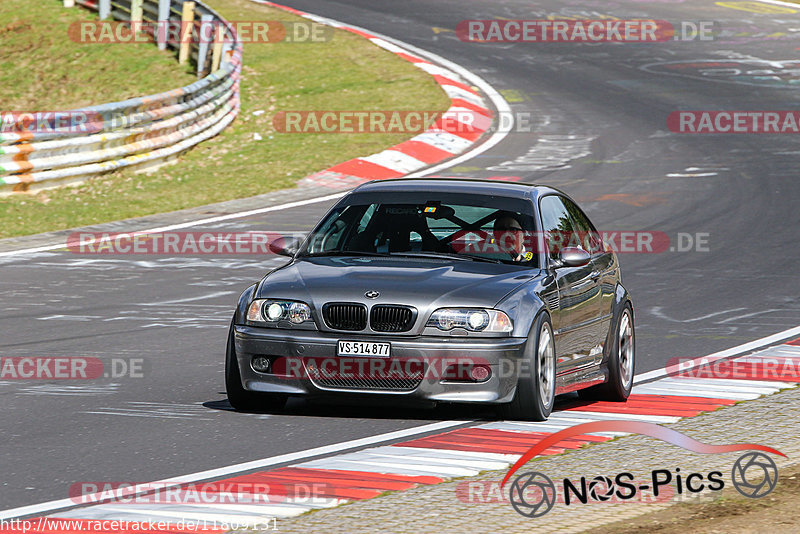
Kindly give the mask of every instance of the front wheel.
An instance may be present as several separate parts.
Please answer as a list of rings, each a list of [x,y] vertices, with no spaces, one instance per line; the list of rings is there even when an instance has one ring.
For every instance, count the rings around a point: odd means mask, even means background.
[[[287,398],[282,395],[267,394],[248,391],[243,388],[236,354],[233,333],[233,324],[231,324],[227,345],[225,367],[225,379],[226,391],[229,402],[236,411],[247,412],[262,412],[282,409],[285,405]]]
[[[540,421],[546,420],[552,411],[555,399],[555,386],[556,364],[554,339],[552,327],[548,316],[543,312],[538,318],[525,347],[525,361],[527,365],[523,367],[522,376],[518,377],[518,382],[514,398],[511,402],[501,407],[501,414],[505,417],[510,419]]]
[[[635,341],[633,311],[631,305],[628,301],[623,308],[615,325],[614,331],[611,337],[612,343],[611,353],[608,362],[608,379],[606,383],[579,391],[580,398],[591,400],[615,401],[619,402],[626,401],[632,391],[635,366]]]

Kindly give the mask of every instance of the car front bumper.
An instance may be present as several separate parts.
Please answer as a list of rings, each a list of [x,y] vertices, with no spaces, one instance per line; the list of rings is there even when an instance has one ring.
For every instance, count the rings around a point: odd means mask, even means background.
[[[512,400],[523,361],[526,338],[474,338],[417,336],[413,337],[356,335],[315,331],[283,330],[237,325],[234,330],[234,341],[243,388],[248,391],[303,396],[345,395],[350,396],[366,395],[395,396],[410,400],[475,403],[503,403]],[[308,362],[314,362],[319,368],[331,363],[329,368],[342,369],[342,358],[337,355],[338,340],[391,343],[391,357],[382,361],[383,368],[390,367],[392,362],[422,362],[426,371],[412,389],[401,390],[372,386],[368,388],[333,386],[308,372]],[[491,374],[487,380],[480,382],[449,380],[442,371],[449,365],[460,365],[465,362],[474,363],[490,368]],[[271,359],[284,358],[283,362],[292,361],[293,365],[278,366],[269,373],[256,372],[251,365],[254,356],[265,356]],[[346,357],[351,363],[357,360],[368,362],[374,358]]]

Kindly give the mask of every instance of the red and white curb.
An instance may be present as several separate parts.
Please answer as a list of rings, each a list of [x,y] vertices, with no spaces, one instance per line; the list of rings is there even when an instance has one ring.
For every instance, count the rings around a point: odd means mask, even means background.
[[[253,494],[247,501],[259,504],[133,504],[121,503],[92,505],[47,516],[48,520],[60,519],[80,521],[89,528],[93,521],[110,520],[137,522],[157,520],[169,523],[169,528],[142,532],[193,532],[197,529],[180,530],[179,525],[188,521],[200,521],[244,525],[263,525],[275,518],[293,517],[315,509],[329,508],[345,502],[373,498],[387,491],[400,491],[419,486],[437,484],[454,478],[477,475],[480,471],[505,469],[544,437],[577,424],[594,421],[623,419],[661,424],[671,423],[795,386],[800,383],[800,338],[728,358],[728,362],[747,362],[750,369],[765,369],[763,376],[750,374],[748,379],[722,379],[666,376],[667,372],[661,371],[661,377],[641,384],[641,374],[627,403],[575,401],[559,407],[546,422],[499,421],[447,431],[396,443],[226,478],[215,482],[219,486],[253,487],[257,484],[277,488],[299,486],[316,488],[313,497],[291,498],[281,489],[271,499],[263,494]],[[565,440],[545,451],[545,455],[553,455],[591,443],[610,440],[621,433],[601,432]],[[777,359],[785,363],[779,381],[766,362]],[[713,356],[694,360],[698,366],[713,360]],[[65,532],[43,528],[40,532]],[[786,331],[796,336],[799,330]],[[89,529],[82,532],[102,532]],[[219,529],[206,532],[223,532]]]
[[[372,155],[355,158],[314,174],[301,180],[298,186],[353,187],[369,180],[397,178],[403,177],[464,153],[481,141],[491,128],[494,115],[481,91],[481,87],[497,108],[507,109],[507,105],[500,95],[476,76],[441,58],[368,30],[264,0],[250,0],[256,3],[283,10],[318,23],[327,25],[356,34],[409,62],[432,76],[451,100],[450,107],[431,128],[409,140]],[[505,132],[499,133],[504,137],[511,127],[504,124]],[[490,144],[495,145],[499,138]]]

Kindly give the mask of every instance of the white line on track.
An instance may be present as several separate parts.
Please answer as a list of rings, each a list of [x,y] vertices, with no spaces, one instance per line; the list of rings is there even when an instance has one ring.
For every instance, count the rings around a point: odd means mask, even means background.
[[[151,489],[161,484],[182,484],[222,477],[233,474],[256,469],[320,456],[435,431],[472,423],[475,421],[445,421],[329,445],[195,473],[146,484],[145,488]],[[697,358],[687,363],[690,368],[695,365],[741,354],[800,335],[800,326],[764,338],[706,356]],[[0,519],[7,519],[48,512],[75,506],[75,502],[70,499],[61,499],[38,504],[0,511]],[[572,418],[587,417],[591,420],[615,418],[626,418],[625,414],[581,413],[573,412],[554,414],[548,422],[529,425],[549,427],[562,423],[573,424]],[[635,384],[648,380],[665,376],[670,369],[660,369],[635,376]],[[640,419],[649,417],[663,423],[670,419],[653,416],[635,416],[630,418]],[[125,496],[132,496],[142,492],[132,488]],[[83,496],[88,499],[100,497],[100,493],[93,496]]]
[[[269,466],[323,455],[471,423],[474,421],[444,421],[412,428],[325,446],[186,475],[166,480],[160,483],[182,484],[210,479]],[[351,26],[366,31],[433,61],[447,66],[482,89],[501,113],[510,113],[510,106],[495,89],[481,78],[462,67],[439,56],[402,42],[362,28]],[[154,233],[174,230],[292,208],[339,198],[347,192],[264,208],[203,219],[141,231],[137,233]],[[799,335],[800,326],[761,339],[693,360],[682,365],[682,369],[691,368],[699,364],[734,356]],[[408,177],[421,177],[450,167],[472,158],[496,145],[507,135],[513,125],[506,129],[495,132],[491,138],[474,149],[454,159]],[[7,519],[41,513],[71,507],[76,504],[70,499],[63,499],[0,511],[0,519]],[[58,250],[65,247],[64,243],[0,253],[0,257]],[[658,369],[635,376],[635,384],[665,376],[673,369]],[[792,7],[797,5],[775,0],[757,0],[761,2]],[[343,24],[328,18],[334,24]],[[132,490],[130,496],[138,493]]]
[[[166,482],[184,483],[219,477],[229,474],[344,450],[465,424],[472,421],[447,421],[413,428],[283,455],[183,476]],[[354,28],[360,29],[449,68],[480,88],[490,99],[499,112],[509,114],[510,107],[503,97],[486,81],[464,68],[442,57],[389,37],[355,26],[347,25]],[[258,209],[240,212],[138,231],[135,233],[144,234],[170,231],[288,209],[341,198],[346,192]],[[472,150],[456,158],[410,177],[417,177],[436,172],[458,164],[478,155],[499,143],[511,131],[512,123],[507,128],[496,132],[487,140]],[[39,504],[0,511],[0,520],[50,511],[72,506],[76,504],[68,498]],[[13,256],[58,250],[67,247],[66,243],[53,244],[12,251],[0,252],[0,257]],[[326,19],[340,26],[345,24],[331,19]]]
[[[800,9],[800,5],[796,3],[785,2],[778,0],[755,0],[762,3],[772,4],[775,5],[788,7],[798,9]]]
[[[116,233],[147,234],[170,231],[197,226],[203,224],[208,224],[272,212],[285,210],[321,202],[338,199],[345,195],[346,191],[336,194],[262,208],[195,220],[182,223],[164,226],[143,230],[139,230],[127,232],[117,230],[108,233]],[[51,251],[66,248],[69,244],[66,242],[30,248],[4,252],[0,252],[0,257],[20,255]],[[79,241],[73,244],[78,245]]]
[[[221,291],[205,295],[180,299],[156,302],[143,303],[139,305],[146,306],[157,306],[175,304],[183,303],[206,300],[222,296],[230,295],[235,293],[232,291]]]
[[[670,373],[691,369],[699,365],[707,364],[721,359],[728,358],[754,350],[758,348],[776,343],[800,335],[800,326],[798,326],[751,342],[705,356],[699,357],[683,362],[680,366],[676,365],[636,375],[634,385],[647,381],[663,377]]]
[[[176,477],[144,485],[145,490],[136,491],[133,487],[123,495],[129,497],[165,484],[172,485],[183,484],[227,476],[232,474],[328,454],[334,453],[384,442],[472,423],[474,421],[442,421],[421,426],[382,434],[281,455]],[[68,498],[0,511],[0,519],[7,519],[52,511],[69,507],[76,506],[76,502]],[[91,495],[85,495],[80,498],[85,501],[98,500],[104,498],[101,493]]]

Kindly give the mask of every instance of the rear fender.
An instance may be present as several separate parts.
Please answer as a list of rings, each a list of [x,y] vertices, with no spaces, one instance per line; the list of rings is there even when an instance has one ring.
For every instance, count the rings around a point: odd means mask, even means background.
[[[615,292],[615,299],[612,308],[612,316],[608,333],[607,334],[604,350],[604,356],[602,364],[606,365],[610,356],[612,347],[615,340],[616,328],[620,315],[626,304],[630,303],[633,310],[633,304],[628,292],[621,283],[618,283]]]

